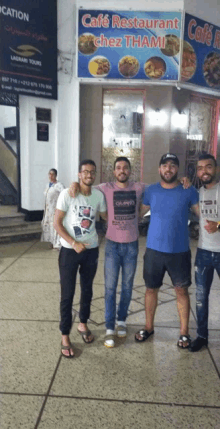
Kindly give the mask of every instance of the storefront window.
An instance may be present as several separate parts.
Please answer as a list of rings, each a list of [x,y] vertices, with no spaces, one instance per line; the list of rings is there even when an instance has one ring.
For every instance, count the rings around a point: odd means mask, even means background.
[[[140,181],[141,177],[141,163],[142,141],[142,135],[144,111],[143,107],[144,93],[142,90],[104,90],[103,97],[103,123],[102,158],[102,181],[105,182],[114,180],[113,169],[114,160],[119,156],[125,156],[130,160],[132,168],[131,180]]]
[[[187,136],[186,161],[185,171],[187,176],[189,177],[194,186],[199,187],[199,182],[196,176],[196,166],[199,155],[206,152],[213,153],[214,139],[215,126],[216,108],[216,101],[205,97],[192,96],[190,101],[189,124],[189,128]]]

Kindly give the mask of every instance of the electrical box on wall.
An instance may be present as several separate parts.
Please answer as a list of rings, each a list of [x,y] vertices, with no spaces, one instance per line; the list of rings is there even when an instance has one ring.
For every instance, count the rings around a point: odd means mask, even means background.
[[[41,108],[36,108],[36,121],[40,121],[51,122],[52,120],[51,113],[51,109]]]
[[[5,140],[12,141],[16,140],[17,138],[17,131],[16,126],[12,126],[14,127],[8,127],[4,128],[4,136]]]

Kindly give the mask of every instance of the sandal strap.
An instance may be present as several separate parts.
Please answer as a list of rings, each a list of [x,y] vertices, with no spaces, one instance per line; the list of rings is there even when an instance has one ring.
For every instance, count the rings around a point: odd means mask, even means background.
[[[186,342],[186,341],[190,342],[191,340],[191,339],[190,335],[180,335],[179,340],[179,341],[183,341]]]
[[[68,350],[73,349],[73,345],[71,344],[67,346],[64,346],[62,343],[61,346],[61,350]]]

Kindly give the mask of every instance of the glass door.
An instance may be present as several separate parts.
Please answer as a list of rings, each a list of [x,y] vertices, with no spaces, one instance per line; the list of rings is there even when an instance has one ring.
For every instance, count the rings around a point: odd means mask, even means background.
[[[132,181],[141,181],[142,166],[141,162],[142,158],[143,125],[144,111],[144,90],[117,89],[109,90],[103,90],[103,126],[102,149],[102,169],[101,178],[102,182],[114,181],[113,168],[115,159],[119,156],[124,156],[128,158],[131,164],[132,169],[131,178]]]

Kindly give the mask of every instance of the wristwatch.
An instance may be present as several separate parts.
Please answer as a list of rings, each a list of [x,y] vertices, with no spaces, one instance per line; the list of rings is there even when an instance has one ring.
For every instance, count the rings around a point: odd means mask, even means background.
[[[217,229],[220,230],[220,222],[218,222]]]

